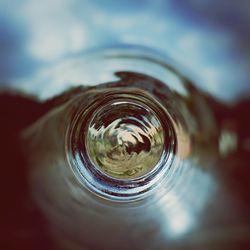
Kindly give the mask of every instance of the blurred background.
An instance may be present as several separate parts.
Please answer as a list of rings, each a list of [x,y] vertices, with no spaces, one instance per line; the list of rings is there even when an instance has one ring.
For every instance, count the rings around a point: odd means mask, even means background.
[[[0,5],[0,85],[1,89],[21,90],[28,94],[39,96],[45,85],[37,84],[42,74],[68,58],[74,57],[97,48],[117,46],[121,44],[128,45],[138,45],[148,48],[155,49],[171,58],[186,69],[188,75],[198,87],[220,101],[231,104],[250,96],[250,2],[246,0],[185,0],[128,0],[124,1],[106,0],[11,0],[1,0]],[[48,230],[40,213],[33,204],[27,192],[28,188],[27,179],[24,169],[25,161],[22,157],[17,144],[16,133],[38,117],[45,113],[49,107],[42,107],[32,100],[24,102],[22,98],[16,100],[3,95],[0,99],[1,114],[3,118],[1,122],[1,150],[3,159],[1,164],[3,168],[1,186],[1,193],[2,201],[0,213],[1,221],[1,234],[0,247],[3,243],[3,249],[56,249],[50,239]],[[237,108],[234,114],[236,116],[240,109],[249,113],[249,102]],[[247,250],[249,245],[245,241],[241,249]],[[221,204],[221,214],[228,204]],[[243,121],[249,123],[248,114]],[[244,211],[250,207],[248,201]],[[249,235],[243,230],[247,240]],[[240,176],[246,180],[250,177]],[[249,191],[245,190],[247,197]]]
[[[223,100],[229,100],[236,99],[250,91],[249,77],[250,61],[250,31],[250,5],[248,0],[235,1],[231,0],[204,0],[200,1],[194,0],[181,1],[177,0],[132,0],[122,1],[106,0],[100,1],[94,0],[90,1],[84,0],[48,0],[40,1],[34,0],[12,1],[2,0],[0,6],[0,48],[1,52],[0,65],[0,83],[5,86],[17,86],[29,82],[37,76],[42,69],[48,68],[68,57],[94,48],[119,44],[135,44],[157,49],[177,61],[189,70],[197,78],[196,82],[202,89]]]

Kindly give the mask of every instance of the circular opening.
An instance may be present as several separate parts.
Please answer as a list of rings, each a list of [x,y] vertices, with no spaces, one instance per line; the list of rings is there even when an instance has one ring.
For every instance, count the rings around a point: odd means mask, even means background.
[[[151,171],[159,161],[161,157],[164,145],[164,138],[162,125],[154,111],[144,104],[129,100],[121,100],[123,99],[108,103],[104,106],[99,108],[94,114],[92,119],[88,126],[86,141],[86,145],[88,156],[97,168],[107,175],[114,178],[127,180],[137,178],[143,176]]]
[[[82,184],[91,191],[105,198],[122,201],[133,200],[137,199],[148,193],[152,188],[159,184],[164,175],[171,167],[174,156],[176,145],[176,137],[171,119],[165,108],[152,96],[147,92],[141,89],[131,88],[105,88],[100,90],[91,90],[84,93],[79,99],[79,103],[78,107],[68,131],[68,157],[74,172]]]

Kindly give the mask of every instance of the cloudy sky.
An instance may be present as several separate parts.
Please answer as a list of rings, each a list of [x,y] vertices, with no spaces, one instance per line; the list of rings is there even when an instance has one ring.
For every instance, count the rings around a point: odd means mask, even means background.
[[[206,91],[220,98],[227,100],[235,98],[250,91],[249,75],[250,67],[250,35],[249,31],[250,21],[250,6],[249,1],[242,0],[238,1],[224,0],[218,2],[214,0],[204,1],[190,0],[186,1],[160,0],[151,1],[147,0],[123,1],[106,0],[102,1],[74,0],[32,0],[14,1],[2,0],[0,7],[0,81],[2,85],[14,86],[19,85],[25,80],[33,79],[42,70],[49,68],[68,57],[72,57],[90,49],[121,44],[133,44],[146,46],[158,50],[186,67],[191,74],[197,76],[195,80],[196,84]]]

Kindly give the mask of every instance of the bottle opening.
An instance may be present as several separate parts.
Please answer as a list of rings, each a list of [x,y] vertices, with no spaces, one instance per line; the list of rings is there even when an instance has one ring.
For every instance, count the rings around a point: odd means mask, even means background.
[[[108,103],[104,107],[100,107],[94,114],[92,120],[87,128],[86,147],[88,156],[96,167],[105,174],[113,178],[127,180],[133,179],[144,176],[155,168],[161,157],[164,145],[163,127],[156,114],[150,107],[142,103],[129,100],[130,99],[121,99]]]
[[[118,87],[92,91],[89,95],[93,95],[93,101],[87,105],[84,100],[84,94],[80,98],[78,111],[73,119],[73,123],[69,130],[68,142],[70,151],[69,159],[74,172],[77,172],[78,177],[82,183],[92,191],[104,197],[119,200],[137,199],[152,189],[159,181],[161,176],[170,168],[176,145],[175,135],[172,123],[168,113],[164,107],[151,95],[142,89],[132,88],[116,88]]]

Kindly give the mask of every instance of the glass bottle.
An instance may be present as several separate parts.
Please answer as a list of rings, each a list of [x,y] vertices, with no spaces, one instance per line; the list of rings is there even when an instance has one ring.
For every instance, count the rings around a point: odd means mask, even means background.
[[[232,233],[239,239],[248,239],[248,223],[240,224],[240,230],[237,224],[243,216],[241,203],[230,192],[226,183],[235,166],[227,168],[230,159],[237,159],[238,143],[243,144],[236,130],[237,121],[230,115],[233,111],[196,88],[175,63],[151,51],[127,48],[105,50],[66,62],[67,73],[62,72],[64,78],[84,76],[83,82],[84,86],[72,88],[55,99],[53,108],[46,114],[22,132],[22,142],[25,147],[24,153],[30,165],[30,187],[34,198],[46,217],[52,234],[62,249],[181,249],[195,249],[213,246],[222,250]],[[44,96],[48,95],[49,90],[60,91],[60,86],[51,84],[50,88],[45,90]],[[225,203],[231,206],[227,214],[222,209]],[[231,230],[225,230],[223,222],[227,222]],[[220,172],[219,168],[226,169]]]

